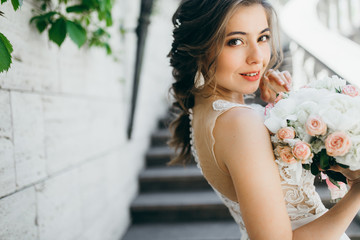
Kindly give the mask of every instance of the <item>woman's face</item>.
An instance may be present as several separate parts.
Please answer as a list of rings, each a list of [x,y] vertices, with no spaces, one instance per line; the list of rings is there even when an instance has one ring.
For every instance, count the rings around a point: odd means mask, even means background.
[[[226,34],[225,45],[217,60],[217,66],[215,74],[215,81],[217,82],[218,88],[222,94],[231,98],[243,99],[243,94],[249,94],[255,92],[259,86],[260,80],[269,62],[271,53],[269,40],[270,36],[270,31],[265,10],[259,3],[248,7],[240,7],[231,18],[226,29]]]

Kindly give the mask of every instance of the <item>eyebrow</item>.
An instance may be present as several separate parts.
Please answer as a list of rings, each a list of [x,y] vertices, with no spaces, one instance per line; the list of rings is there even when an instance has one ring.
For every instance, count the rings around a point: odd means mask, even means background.
[[[240,34],[241,35],[247,35],[247,33],[245,32],[237,31],[233,31],[235,32],[231,32],[227,34],[227,38],[229,36]],[[258,34],[261,34],[267,31],[270,31],[270,28],[267,28],[263,30]]]

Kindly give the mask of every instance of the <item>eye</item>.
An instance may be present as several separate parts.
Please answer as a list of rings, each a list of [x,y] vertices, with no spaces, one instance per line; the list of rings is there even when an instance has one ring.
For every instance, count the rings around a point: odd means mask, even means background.
[[[261,36],[258,40],[260,42],[266,42],[270,40],[270,35],[265,35]]]
[[[237,38],[236,39],[232,39],[228,41],[227,45],[230,46],[238,46],[243,44],[243,41],[241,39]]]

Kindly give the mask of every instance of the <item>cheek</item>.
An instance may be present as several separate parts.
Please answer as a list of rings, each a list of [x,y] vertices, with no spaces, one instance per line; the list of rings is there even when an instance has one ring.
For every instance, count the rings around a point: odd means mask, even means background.
[[[265,66],[266,65],[269,63],[271,56],[271,50],[269,45],[265,45],[267,46],[264,46],[263,53]]]
[[[236,52],[234,51],[227,51],[225,50],[219,55],[217,65],[217,72],[219,72],[219,74],[231,74],[238,69],[239,65],[240,65],[242,60],[240,56],[242,55],[240,54],[236,54]]]

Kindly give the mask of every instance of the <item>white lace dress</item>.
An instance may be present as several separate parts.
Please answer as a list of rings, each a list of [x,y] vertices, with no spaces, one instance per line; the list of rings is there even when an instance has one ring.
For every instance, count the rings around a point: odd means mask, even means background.
[[[288,165],[281,161],[276,160],[279,168],[281,183],[284,195],[287,210],[293,229],[295,229],[319,217],[327,211],[315,189],[314,182],[314,177],[311,172],[303,169],[301,163]],[[234,219],[240,228],[241,240],[247,240],[249,239],[241,214],[239,204],[229,199],[220,193],[214,188],[214,190],[228,208]],[[251,105],[244,105],[230,102],[223,100],[218,100],[213,102],[212,106],[214,111],[225,111],[235,107],[244,107],[253,109],[263,115],[264,115],[264,107],[255,104]],[[190,110],[191,114],[189,115],[191,128],[190,129],[191,144],[192,153],[196,162],[199,163],[197,165],[201,170],[197,153],[194,143],[194,137],[192,125],[192,110]],[[351,240],[344,233],[340,239],[341,240]]]

